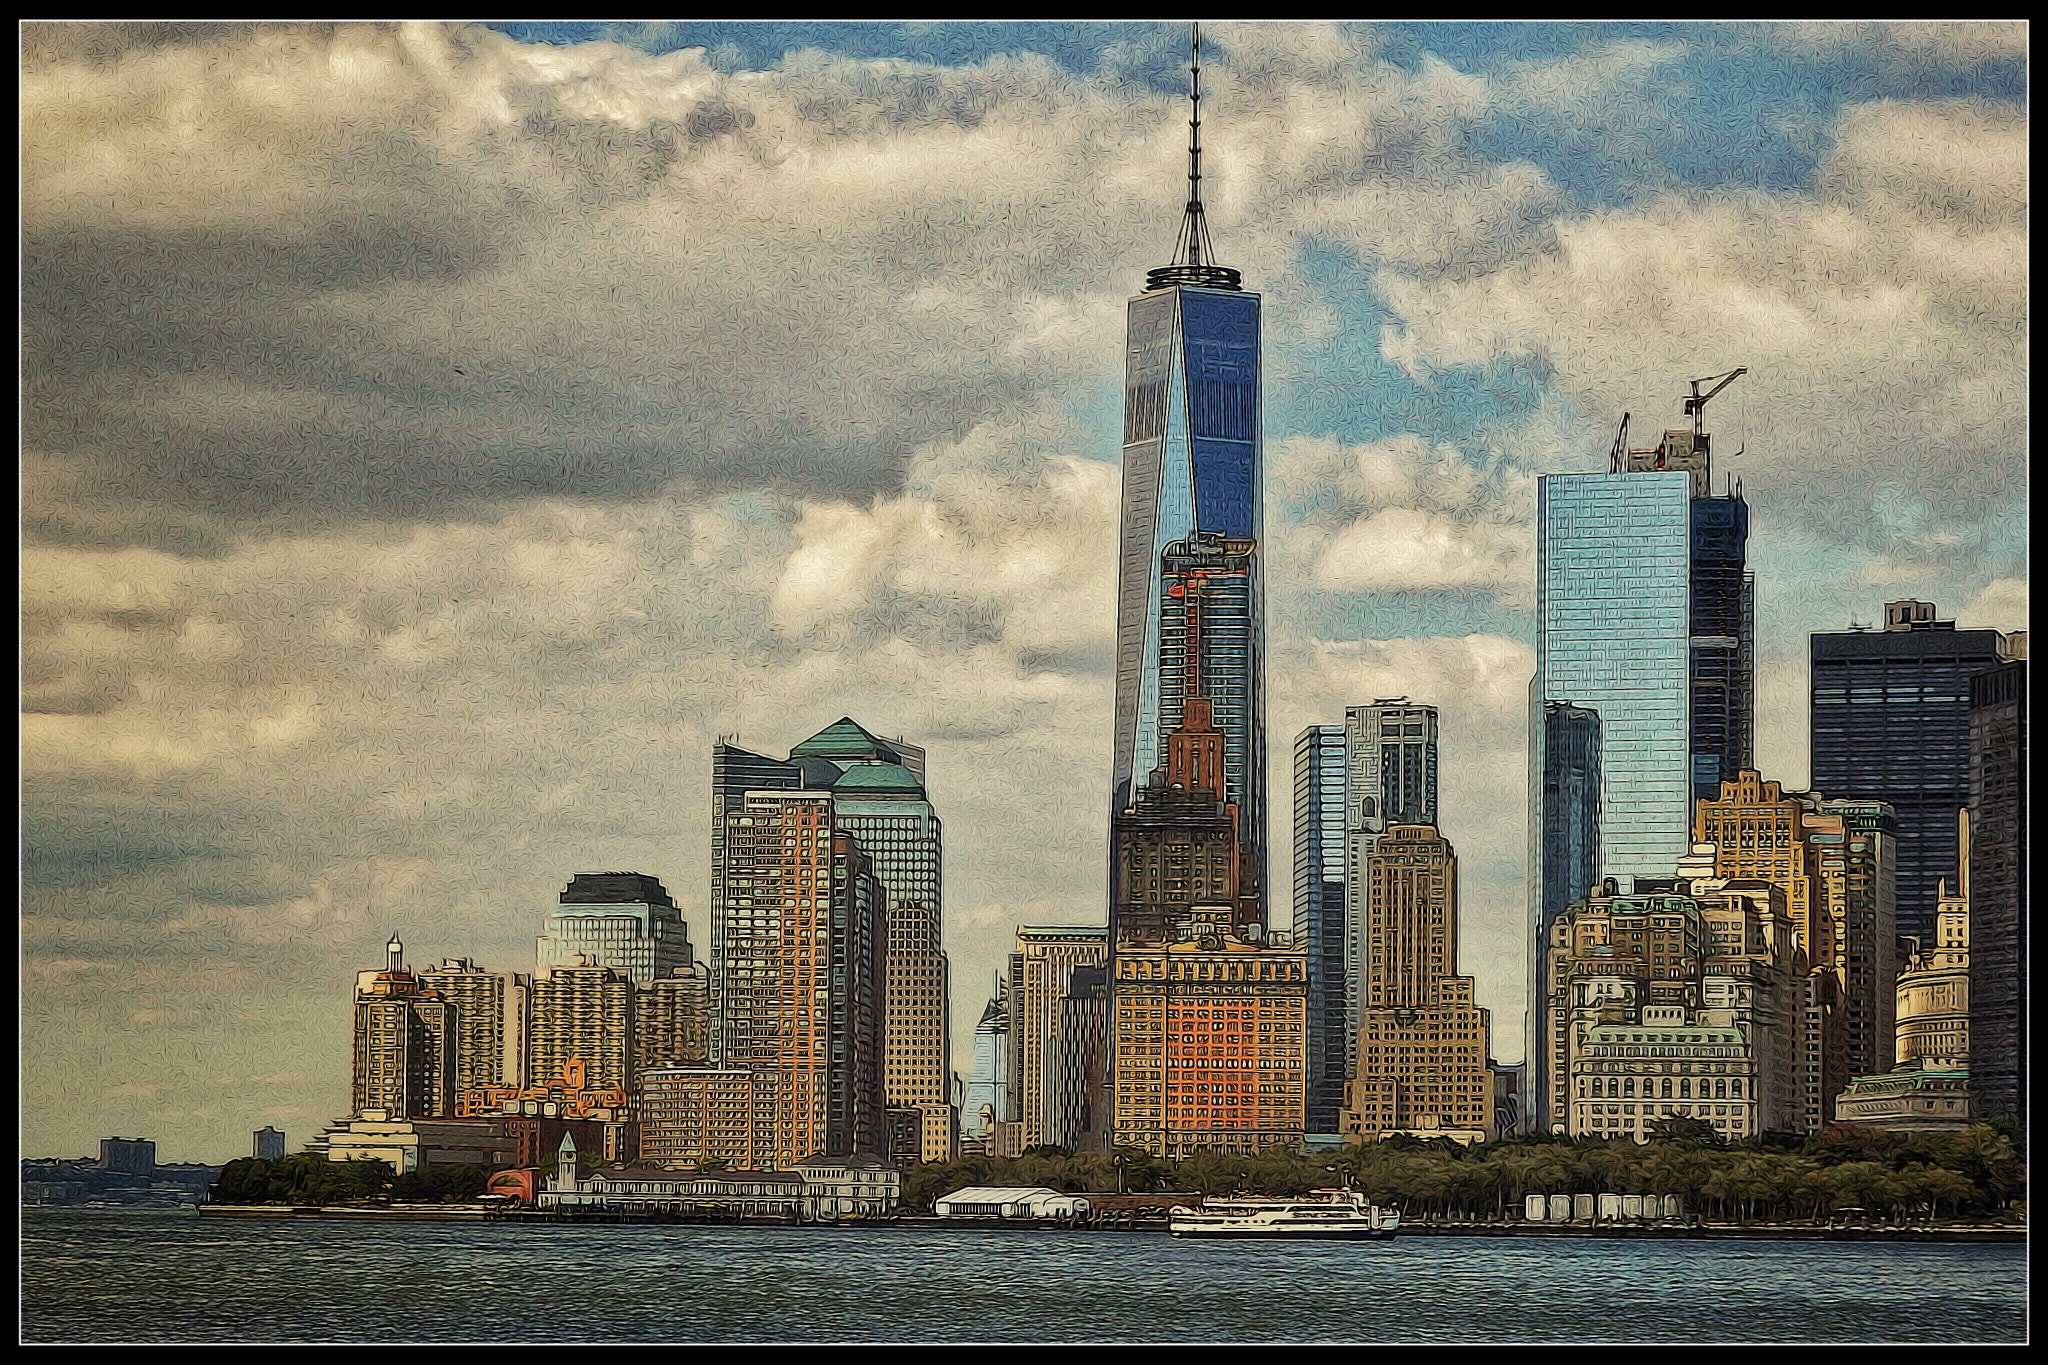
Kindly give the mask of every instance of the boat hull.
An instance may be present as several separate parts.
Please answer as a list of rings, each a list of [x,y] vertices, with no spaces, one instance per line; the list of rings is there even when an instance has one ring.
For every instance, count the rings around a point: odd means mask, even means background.
[[[1361,1241],[1392,1241],[1398,1234],[1398,1230],[1320,1228],[1296,1230],[1264,1229],[1168,1228],[1171,1236],[1195,1240],[1253,1240],[1276,1241],[1322,1240]]]

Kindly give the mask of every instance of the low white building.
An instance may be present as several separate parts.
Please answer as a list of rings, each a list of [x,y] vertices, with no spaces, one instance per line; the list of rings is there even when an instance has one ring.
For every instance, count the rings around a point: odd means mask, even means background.
[[[809,1158],[784,1171],[684,1171],[647,1168],[582,1172],[572,1135],[564,1133],[556,1172],[535,1196],[540,1208],[689,1213],[714,1209],[743,1216],[776,1217],[808,1223],[882,1217],[893,1213],[901,1197],[901,1173],[876,1157]]]
[[[973,1218],[1054,1219],[1083,1217],[1091,1207],[1085,1197],[1063,1194],[1045,1187],[967,1187],[944,1196],[935,1203],[934,1210],[940,1218]]]

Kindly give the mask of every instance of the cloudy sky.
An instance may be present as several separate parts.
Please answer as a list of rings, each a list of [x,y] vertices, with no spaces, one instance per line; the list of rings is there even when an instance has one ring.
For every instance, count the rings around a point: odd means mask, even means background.
[[[75,1155],[109,1133],[155,1136],[165,1159],[224,1161],[269,1123],[300,1144],[347,1107],[350,979],[397,929],[416,963],[455,954],[527,971],[545,908],[574,871],[633,868],[662,877],[706,943],[709,747],[720,734],[774,754],[844,714],[927,746],[945,846],[956,1067],[1016,923],[1102,922],[1123,303],[1169,253],[1185,188],[1184,28],[1168,26],[675,26],[646,29],[28,27],[22,41],[22,1150]],[[1749,365],[1708,416],[1751,501],[1760,632],[1760,766],[1792,785],[1806,781],[1805,638],[1914,595],[1975,626],[2026,624],[2026,68],[2024,27],[1273,27],[1208,29],[1205,183],[1217,248],[1265,298],[1272,793],[1284,797],[1292,735],[1371,697],[1404,694],[1443,708],[1443,824],[1463,860],[1463,950],[1507,1061],[1520,1056],[1525,684],[1531,672],[1534,477],[1600,468],[1624,409],[1639,432],[1678,424],[1686,379]],[[1287,801],[1276,798],[1274,848],[1291,846]]]

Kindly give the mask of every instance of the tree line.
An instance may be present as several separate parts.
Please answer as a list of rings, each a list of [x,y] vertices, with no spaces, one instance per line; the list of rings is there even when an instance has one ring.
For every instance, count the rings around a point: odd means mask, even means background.
[[[455,1164],[430,1166],[396,1175],[390,1162],[376,1160],[333,1162],[316,1153],[299,1153],[276,1159],[244,1158],[229,1162],[209,1190],[208,1201],[225,1204],[283,1204],[313,1206],[392,1200],[404,1202],[463,1203],[476,1199],[485,1189],[487,1174],[482,1167]]]
[[[1720,1223],[1820,1221],[1851,1207],[1893,1222],[1998,1217],[2023,1209],[2025,1173],[2020,1134],[2013,1124],[1982,1124],[1957,1132],[1900,1133],[1842,1125],[1803,1137],[1781,1133],[1730,1144],[1698,1119],[1665,1120],[1646,1144],[1623,1138],[1524,1136],[1471,1147],[1403,1135],[1314,1155],[1277,1147],[1253,1157],[1203,1151],[1181,1161],[1157,1159],[1134,1147],[1097,1155],[1058,1147],[1036,1147],[1014,1158],[971,1157],[919,1167],[905,1179],[903,1211],[924,1214],[945,1194],[967,1186],[1045,1186],[1064,1193],[1159,1191],[1289,1198],[1344,1184],[1418,1219],[1511,1220],[1520,1218],[1527,1194],[1676,1194],[1690,1213]]]

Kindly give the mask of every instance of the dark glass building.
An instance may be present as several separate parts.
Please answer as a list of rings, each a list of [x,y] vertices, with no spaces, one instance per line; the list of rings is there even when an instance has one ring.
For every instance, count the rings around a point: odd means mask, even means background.
[[[1347,965],[1345,837],[1347,763],[1344,725],[1313,725],[1301,731],[1294,747],[1293,924],[1297,941],[1308,953],[1308,1019],[1307,1128],[1310,1133],[1334,1134],[1350,1069],[1352,1011],[1348,1007],[1354,987]]]
[[[1753,621],[1753,575],[1746,571],[1747,507],[1739,492],[1723,497],[1694,497],[1691,508],[1690,773],[1694,800],[1718,798],[1722,781],[1733,780],[1744,768],[1752,768],[1754,692]]]
[[[1601,728],[1599,715],[1592,709],[1552,700],[1541,706],[1537,743],[1531,746],[1532,759],[1541,764],[1535,783],[1543,796],[1532,811],[1530,874],[1537,889],[1537,932],[1531,952],[1529,997],[1531,1017],[1526,1026],[1528,1050],[1522,1071],[1536,1089],[1528,1098],[1530,1117],[1541,1120],[1552,1111],[1547,1086],[1552,1073],[1548,1061],[1560,1040],[1563,1021],[1542,1017],[1549,977],[1547,956],[1554,924],[1575,901],[1584,899],[1600,879],[1601,771]]]
[[[1970,679],[2002,662],[2004,639],[1996,630],[1956,630],[1953,621],[1936,621],[1933,603],[1906,601],[1887,604],[1885,629],[1813,634],[1810,638],[1810,786],[1830,797],[1876,799],[1892,805],[1898,822],[1897,933],[1933,943],[1939,881],[1956,875],[1959,853],[1955,813],[1970,802]]]
[[[2026,711],[2027,662],[2019,658],[1972,677],[1970,688],[1969,739],[1970,838],[1966,889],[1970,910],[1970,1069],[1974,1113],[1984,1118],[2013,1113],[2025,1122],[2027,1090]]]

